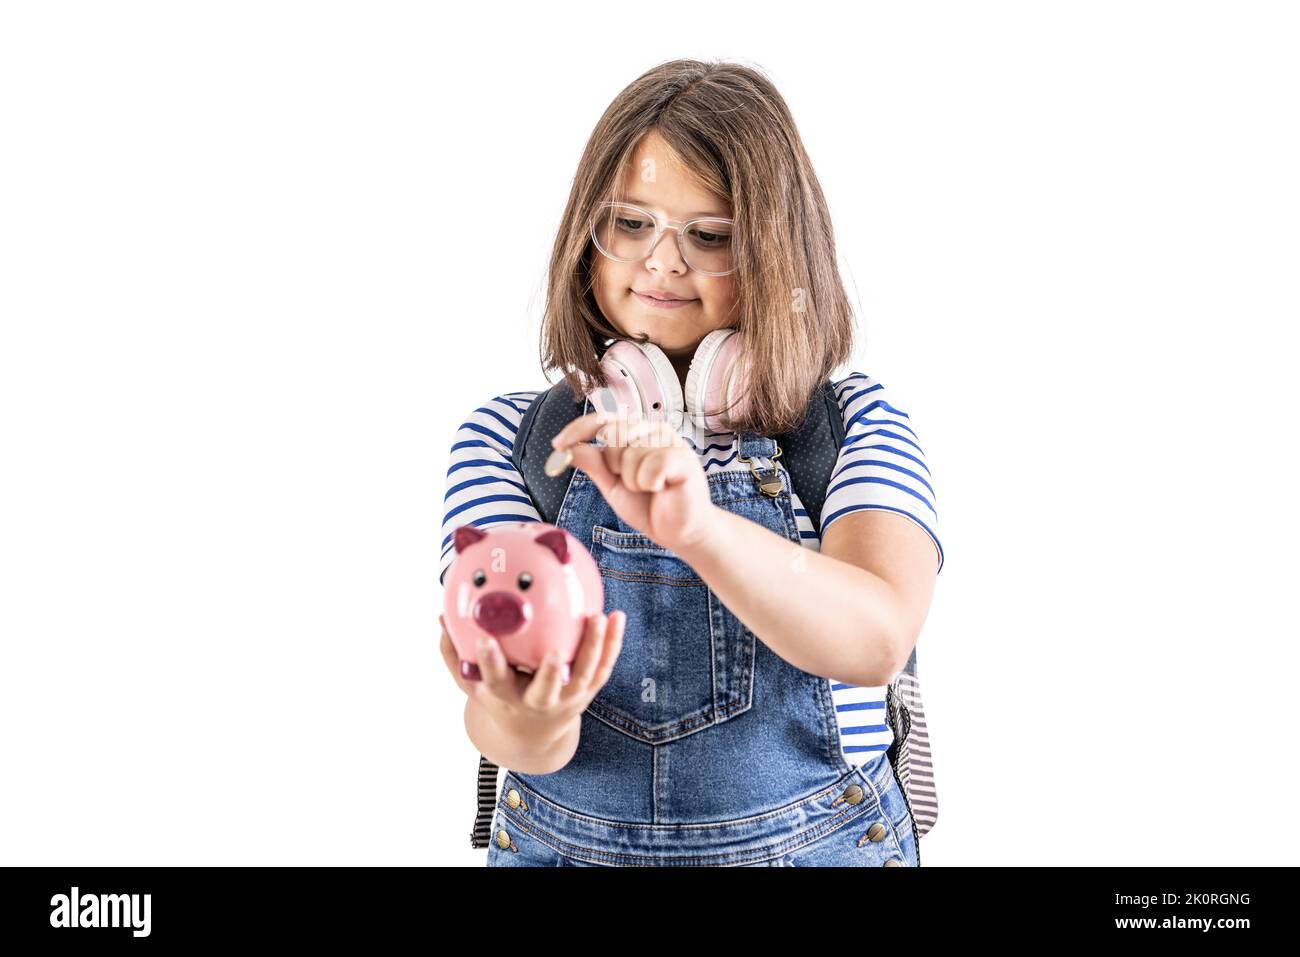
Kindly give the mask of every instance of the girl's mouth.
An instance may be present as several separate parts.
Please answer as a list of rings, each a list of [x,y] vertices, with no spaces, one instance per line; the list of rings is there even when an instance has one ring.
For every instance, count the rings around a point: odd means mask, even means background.
[[[664,309],[670,309],[683,307],[697,301],[696,299],[660,299],[632,290],[637,298],[643,303],[653,308]]]

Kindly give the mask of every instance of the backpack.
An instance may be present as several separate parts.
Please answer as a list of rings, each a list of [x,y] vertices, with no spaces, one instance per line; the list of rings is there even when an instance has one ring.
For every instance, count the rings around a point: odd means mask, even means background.
[[[937,822],[938,808],[928,734],[921,702],[915,647],[902,671],[886,689],[885,720],[895,736],[886,754],[898,780],[912,815],[918,841]],[[775,438],[795,490],[815,529],[820,529],[821,513],[832,472],[846,435],[833,381],[827,380],[814,394],[801,426]],[[511,458],[544,522],[554,524],[571,479],[567,472],[555,478],[546,475],[543,464],[552,452],[551,439],[586,409],[586,399],[575,396],[563,379],[540,394],[526,410],[515,437]],[[480,754],[477,778],[477,812],[471,835],[471,847],[488,848],[492,816],[497,799],[498,766]]]

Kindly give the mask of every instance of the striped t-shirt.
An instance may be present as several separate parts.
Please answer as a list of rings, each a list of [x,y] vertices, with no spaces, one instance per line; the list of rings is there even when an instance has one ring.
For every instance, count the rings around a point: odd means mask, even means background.
[[[834,383],[846,433],[828,487],[818,531],[792,489],[790,493],[802,545],[818,551],[824,531],[838,518],[860,509],[884,509],[907,516],[931,536],[936,549],[936,575],[942,569],[943,553],[937,533],[936,499],[925,457],[908,415],[891,403],[884,387],[870,376],[855,372]],[[487,528],[503,522],[542,521],[512,460],[513,443],[524,413],[541,391],[525,391],[502,394],[470,413],[457,432],[452,445],[444,501],[439,579],[440,583],[455,555],[452,539],[454,528],[467,524]],[[843,754],[850,765],[862,765],[889,748],[894,738],[884,719],[885,687],[868,687],[831,682]],[[737,437],[731,432],[705,434],[706,445],[701,449],[687,433],[691,424],[683,424],[683,439],[699,453],[706,475],[723,470],[749,470],[739,459]]]

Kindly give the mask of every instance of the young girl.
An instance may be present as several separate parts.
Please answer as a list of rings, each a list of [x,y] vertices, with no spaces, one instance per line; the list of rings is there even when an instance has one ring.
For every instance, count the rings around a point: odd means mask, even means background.
[[[479,646],[480,681],[466,680],[444,626],[442,656],[466,699],[465,726],[479,752],[504,769],[487,861],[490,866],[688,865],[837,866],[919,865],[913,813],[885,753],[894,737],[882,718],[885,687],[907,662],[926,618],[941,557],[932,485],[915,430],[875,379],[856,371],[832,383],[846,432],[816,528],[793,490],[774,437],[798,428],[814,394],[852,354],[853,318],[836,266],[832,229],[823,196],[784,100],[764,76],[745,66],[681,60],[655,67],[627,87],[605,112],[587,144],[553,250],[543,334],[543,369],[560,369],[576,398],[610,383],[600,361],[613,342],[643,351],[657,375],[668,377],[668,407],[634,420],[597,410],[573,419],[552,442],[571,468],[556,522],[588,546],[601,569],[607,614],[592,617],[572,666],[550,660],[531,675],[513,670],[490,639]],[[453,561],[455,528],[541,519],[510,456],[520,421],[539,391],[499,395],[469,415],[451,449],[440,571]],[[745,395],[721,416],[702,416],[714,393],[702,387],[719,342],[734,334],[742,345]],[[784,480],[775,496],[757,478],[774,472]]]

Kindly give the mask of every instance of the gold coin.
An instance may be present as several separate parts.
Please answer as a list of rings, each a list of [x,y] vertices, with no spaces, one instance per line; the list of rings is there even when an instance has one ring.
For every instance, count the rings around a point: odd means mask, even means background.
[[[567,447],[554,450],[548,458],[544,466],[545,473],[551,477],[558,477],[569,467],[573,460],[571,451]]]

